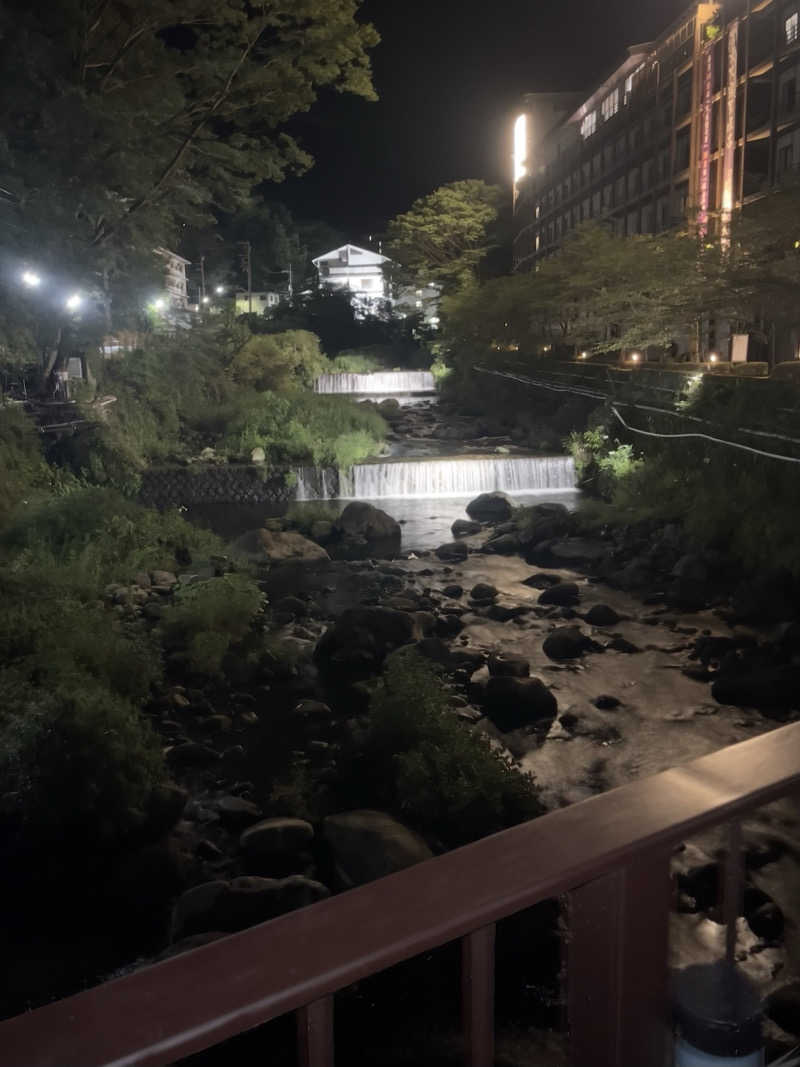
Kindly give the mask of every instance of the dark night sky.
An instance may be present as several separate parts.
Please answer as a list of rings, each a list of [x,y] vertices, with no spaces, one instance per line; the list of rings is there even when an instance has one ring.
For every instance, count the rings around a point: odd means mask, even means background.
[[[373,53],[374,82],[380,99],[377,104],[326,92],[312,111],[295,122],[292,130],[314,154],[317,165],[305,176],[271,188],[275,198],[285,201],[299,217],[324,219],[358,240],[385,227],[386,220],[409,207],[413,200],[445,182],[472,177],[507,183],[510,164],[509,126],[519,98],[524,91],[557,91],[590,88],[624,59],[626,46],[655,37],[689,5],[683,0],[487,0],[364,0],[361,18],[375,23],[383,40]]]

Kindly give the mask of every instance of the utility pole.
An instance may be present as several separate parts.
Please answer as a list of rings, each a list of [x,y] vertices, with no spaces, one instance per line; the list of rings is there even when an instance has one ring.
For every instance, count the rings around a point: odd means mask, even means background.
[[[249,240],[238,243],[243,249],[243,265],[246,271],[247,281],[248,313],[252,315],[252,275],[251,252],[251,244]]]
[[[200,260],[200,279],[201,277],[200,291],[201,303],[203,302],[206,295],[205,280],[205,269],[204,265],[205,261],[205,255],[201,255]]]
[[[288,275],[288,293],[290,301],[292,300],[293,296],[293,269],[291,260],[289,260]]]

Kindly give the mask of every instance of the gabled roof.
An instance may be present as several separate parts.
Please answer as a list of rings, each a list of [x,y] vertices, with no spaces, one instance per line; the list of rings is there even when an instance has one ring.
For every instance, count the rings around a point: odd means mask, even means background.
[[[345,252],[345,261],[347,265],[360,266],[373,265],[391,262],[389,258],[379,253],[350,244],[346,244],[316,258],[312,262],[316,266],[323,262],[331,260],[341,261],[341,253]],[[356,261],[351,263],[351,256]]]

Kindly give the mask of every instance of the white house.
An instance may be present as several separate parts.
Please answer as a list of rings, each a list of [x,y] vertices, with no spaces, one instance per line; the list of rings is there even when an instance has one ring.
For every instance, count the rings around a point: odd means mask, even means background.
[[[312,260],[318,273],[320,285],[336,291],[350,292],[352,302],[357,314],[363,315],[381,310],[381,305],[391,300],[391,288],[386,269],[391,262],[387,256],[350,244],[346,244]]]
[[[249,294],[245,291],[237,291],[235,298],[236,315],[248,314],[251,310],[253,314],[261,315],[271,311],[279,305],[281,298],[280,293],[273,291],[254,291]]]
[[[173,309],[189,310],[186,268],[190,265],[190,261],[163,247],[154,249],[155,254],[163,260],[164,266],[164,285],[167,297]]]

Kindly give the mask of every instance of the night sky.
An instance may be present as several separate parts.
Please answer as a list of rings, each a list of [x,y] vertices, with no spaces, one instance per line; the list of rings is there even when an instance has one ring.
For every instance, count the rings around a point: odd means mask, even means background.
[[[326,92],[311,113],[296,120],[291,129],[315,155],[316,165],[307,175],[272,188],[270,195],[287,203],[298,217],[324,219],[357,241],[383,229],[388,219],[408,208],[413,200],[447,181],[475,177],[506,184],[510,165],[509,125],[521,94],[527,91],[565,91],[591,88],[624,59],[628,45],[654,38],[688,7],[684,0],[485,0],[365,0],[361,17],[376,24],[383,41],[373,53],[374,82],[380,99],[377,104]]]

